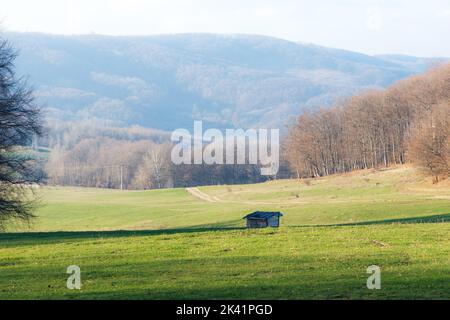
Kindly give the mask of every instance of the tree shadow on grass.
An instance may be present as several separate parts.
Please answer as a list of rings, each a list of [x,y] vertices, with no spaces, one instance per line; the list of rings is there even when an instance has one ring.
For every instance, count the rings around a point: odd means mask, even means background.
[[[171,235],[195,233],[246,230],[246,228],[239,226],[239,220],[233,220],[233,221],[170,229],[150,230],[126,230],[104,231],[65,231],[43,232],[34,232],[0,233],[0,243],[3,245],[8,245],[9,240],[11,245],[17,245],[19,240],[21,245],[35,244],[37,239],[46,243],[84,239],[107,238],[146,236],[152,236]],[[444,214],[407,218],[357,222],[353,223],[343,223],[339,224],[292,226],[293,227],[335,227],[358,226],[378,225],[401,224],[450,223],[450,213]]]
[[[212,224],[170,229],[148,230],[125,230],[103,231],[60,231],[38,232],[22,232],[0,233],[0,243],[7,244],[7,241],[19,241],[23,244],[30,244],[37,240],[47,242],[58,242],[64,240],[75,240],[95,238],[112,238],[125,237],[148,236],[153,236],[170,235],[196,233],[241,230],[246,228],[228,226],[228,224],[221,223],[219,224]],[[232,225],[234,221],[229,223]]]
[[[443,214],[426,216],[406,218],[390,219],[371,221],[366,221],[351,223],[346,223],[326,225],[321,226],[356,226],[375,225],[398,224],[417,224],[440,223],[445,223],[450,222],[450,213],[446,214]]]

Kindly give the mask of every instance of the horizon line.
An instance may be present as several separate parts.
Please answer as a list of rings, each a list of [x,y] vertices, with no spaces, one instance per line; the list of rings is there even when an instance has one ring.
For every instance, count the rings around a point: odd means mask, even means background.
[[[169,33],[141,34],[124,34],[118,35],[93,32],[87,33],[74,33],[70,34],[41,31],[28,31],[14,30],[0,30],[0,38],[2,34],[14,33],[21,34],[30,34],[51,36],[60,37],[99,37],[120,38],[124,38],[128,37],[133,38],[161,37],[166,36],[199,35],[221,36],[224,37],[243,36],[256,37],[272,39],[288,42],[299,45],[312,46],[330,49],[340,50],[374,57],[387,56],[399,56],[420,58],[427,59],[450,59],[450,56],[423,56],[406,53],[400,53],[390,52],[374,54],[337,47],[329,46],[311,42],[304,42],[300,40],[296,41],[274,36],[254,33],[230,33],[208,32],[179,32]]]

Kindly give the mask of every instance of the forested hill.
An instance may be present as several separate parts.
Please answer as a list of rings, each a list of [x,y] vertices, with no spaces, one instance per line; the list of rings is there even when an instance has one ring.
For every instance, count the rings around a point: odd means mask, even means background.
[[[283,128],[289,118],[300,113],[301,109],[332,103],[337,97],[349,95],[370,87],[384,87],[400,79],[425,70],[433,60],[399,56],[382,56],[374,57],[347,51],[291,42],[263,36],[237,35],[190,34],[138,37],[114,37],[93,35],[79,36],[61,36],[26,33],[8,33],[5,35],[20,52],[17,63],[19,73],[28,75],[39,101],[45,105],[49,117],[61,120],[75,120],[94,119],[111,120],[115,125],[126,126],[134,124],[157,129],[170,130],[180,127],[191,127],[193,120],[204,120],[208,125],[221,128],[261,126]]]

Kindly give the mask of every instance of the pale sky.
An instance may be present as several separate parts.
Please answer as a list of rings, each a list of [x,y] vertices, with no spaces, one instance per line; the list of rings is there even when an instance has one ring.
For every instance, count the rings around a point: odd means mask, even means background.
[[[1,28],[6,31],[44,32],[58,34],[82,34],[93,33],[111,35],[145,35],[194,32],[221,33],[242,33],[267,35],[294,41],[300,41],[372,54],[389,53],[398,53],[422,56],[443,56],[450,57],[450,1],[446,0],[273,0],[66,0],[1,0],[0,11]]]

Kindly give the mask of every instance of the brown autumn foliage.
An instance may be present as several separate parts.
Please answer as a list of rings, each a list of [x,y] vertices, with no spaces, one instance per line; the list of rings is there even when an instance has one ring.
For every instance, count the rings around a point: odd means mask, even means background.
[[[292,170],[299,177],[321,176],[361,169],[374,168],[412,162],[426,169],[437,180],[449,176],[449,131],[450,79],[450,64],[432,69],[424,74],[401,81],[386,90],[373,90],[353,97],[330,109],[323,109],[301,115],[290,129],[284,145],[284,154]]]
[[[412,136],[410,145],[409,154],[412,160],[428,171],[433,176],[434,182],[438,182],[440,179],[444,179],[450,176],[450,103],[445,103],[435,107],[431,112],[418,122],[417,126]]]

